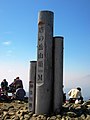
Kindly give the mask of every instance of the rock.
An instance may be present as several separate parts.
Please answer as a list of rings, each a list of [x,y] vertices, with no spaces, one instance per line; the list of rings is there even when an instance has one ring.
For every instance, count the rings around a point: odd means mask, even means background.
[[[47,120],[50,120],[50,117],[47,117]]]
[[[0,115],[2,115],[3,111],[4,110],[0,109]]]
[[[31,112],[27,110],[29,110],[28,107],[28,103],[26,103],[23,101],[13,101],[10,103],[0,103],[0,120],[90,120],[90,99],[89,101],[85,101],[83,104],[79,103],[81,104],[68,103],[68,102],[64,104],[63,105],[61,113],[56,115],[52,114],[53,115],[48,116],[44,114],[45,115],[40,115],[34,114]]]
[[[13,120],[20,120],[19,116],[15,116],[15,119]]]
[[[35,117],[31,117],[30,120],[37,120],[37,118]]]
[[[56,117],[60,119],[61,117],[61,115],[56,115]]]
[[[56,118],[56,116],[53,116],[49,119],[51,120],[55,120]]]
[[[33,117],[37,117],[37,114],[33,114]]]
[[[72,112],[67,112],[67,116],[72,117],[70,118],[75,117],[78,115],[76,113]]]
[[[86,118],[84,114],[83,113],[80,117],[83,119],[81,120],[85,120]]]
[[[66,120],[65,116],[63,116],[61,120]]]
[[[87,115],[86,119],[84,120],[90,120],[90,115]]]

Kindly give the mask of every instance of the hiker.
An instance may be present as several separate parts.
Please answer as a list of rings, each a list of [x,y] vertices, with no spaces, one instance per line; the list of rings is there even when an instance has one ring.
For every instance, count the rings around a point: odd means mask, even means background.
[[[16,89],[21,88],[23,88],[23,84],[21,79],[18,77],[17,76],[13,84],[15,85]]]
[[[3,81],[1,83],[1,88],[4,95],[7,95],[8,93],[8,88],[9,90],[8,83],[5,78],[4,80],[3,78]]]
[[[13,83],[12,81],[12,83],[9,85],[9,92],[13,93],[16,92],[16,88],[15,84],[14,84],[16,80],[15,78]]]
[[[69,102],[73,103],[77,103],[81,102],[82,104],[83,100],[82,93],[81,94],[81,89],[82,88],[78,87],[74,89],[72,89],[68,92],[69,98]]]
[[[21,81],[19,77],[15,77],[17,78],[15,79],[14,80],[9,86],[12,92],[13,91],[17,91],[15,90],[19,88],[23,88],[23,86],[22,79]]]
[[[25,90],[22,88],[18,88],[16,91],[16,99],[20,100],[24,100],[24,97],[26,94]]]
[[[23,84],[22,80],[18,77],[16,77],[16,80],[15,78],[13,83],[11,83],[11,86],[13,86],[15,90],[15,92],[12,92],[12,98],[10,99],[14,99],[23,100],[26,93],[24,89],[23,88]]]
[[[13,95],[11,99],[14,100],[14,99],[17,100],[24,100],[24,98],[26,94],[25,90],[23,88],[19,88],[16,90],[16,94]]]
[[[63,93],[63,103],[67,102],[66,101],[66,93]]]
[[[0,100],[1,98],[1,87],[0,89]]]
[[[63,103],[67,102],[66,101],[66,94],[63,89]],[[63,88],[64,90],[64,86],[63,84]]]

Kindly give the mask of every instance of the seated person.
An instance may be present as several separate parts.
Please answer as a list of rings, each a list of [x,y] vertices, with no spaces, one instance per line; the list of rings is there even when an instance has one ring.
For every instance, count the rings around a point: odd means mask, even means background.
[[[22,88],[23,88],[23,85],[22,80],[19,79],[19,77],[15,77],[17,78],[15,79],[14,80],[9,86],[9,90],[12,92],[15,92],[17,90],[15,89]]]
[[[18,88],[16,91],[16,95],[15,93],[13,97],[12,98],[12,99],[23,100],[24,100],[24,98],[26,94],[25,90],[23,88]]]
[[[23,88],[23,84],[21,79],[18,77],[17,76],[15,80],[14,78],[13,86],[14,85],[16,89],[21,88]]]
[[[5,78],[1,83],[1,89],[4,95],[5,95],[9,94],[7,93],[9,88],[8,85],[8,83]]]
[[[63,93],[63,103],[67,102],[66,101],[66,93]]]
[[[15,81],[17,79],[14,79],[14,82],[12,82],[9,86],[9,90],[8,91],[12,93],[16,92],[16,87],[14,83]]]
[[[80,101],[80,99],[82,103],[83,102],[83,98],[81,93],[81,89],[82,88],[78,87],[74,89],[71,89],[68,93],[69,97],[69,101],[72,102],[76,103],[75,102],[76,100]]]

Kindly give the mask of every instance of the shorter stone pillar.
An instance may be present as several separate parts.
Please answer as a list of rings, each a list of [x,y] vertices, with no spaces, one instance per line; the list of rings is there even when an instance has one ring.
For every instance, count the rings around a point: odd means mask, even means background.
[[[63,100],[63,37],[56,37],[52,38],[54,39],[54,111],[55,113],[59,113],[61,111]]]
[[[35,101],[36,87],[36,63],[38,62],[34,61],[30,61],[30,74],[29,87],[29,99],[28,97],[29,111],[30,111],[34,113],[35,111]]]

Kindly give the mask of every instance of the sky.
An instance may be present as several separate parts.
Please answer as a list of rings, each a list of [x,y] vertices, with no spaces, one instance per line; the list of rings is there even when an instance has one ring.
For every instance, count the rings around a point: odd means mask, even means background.
[[[8,80],[9,84],[18,76],[23,80],[25,90],[28,91],[29,74],[30,66],[30,61],[37,60],[37,49],[38,23],[38,15],[39,11],[46,10],[48,10],[54,12],[54,36],[63,36],[64,38],[64,78],[63,82],[65,88],[70,88],[75,87],[78,85],[80,85],[84,87],[89,87],[90,79],[90,0],[0,0],[0,82],[5,78]],[[86,81],[87,78],[87,83]]]

